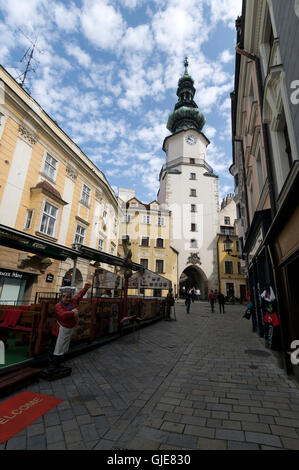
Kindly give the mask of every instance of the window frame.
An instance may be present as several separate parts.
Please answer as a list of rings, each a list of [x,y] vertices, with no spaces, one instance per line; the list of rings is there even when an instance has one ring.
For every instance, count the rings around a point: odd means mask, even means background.
[[[164,260],[156,259],[155,262],[155,273],[160,274],[164,274]],[[158,269],[158,263],[162,263],[162,269],[160,272]]]
[[[32,222],[33,218],[34,209],[27,209],[26,213],[26,217],[24,226],[24,230],[29,230],[31,227]],[[30,214],[31,212],[30,219],[29,218],[29,212]],[[28,222],[28,218],[29,219],[29,225]]]
[[[91,192],[91,188],[84,183],[82,183],[82,188],[80,202],[81,203],[85,206],[89,208],[90,206]],[[88,201],[84,200],[86,199],[86,194],[88,194]],[[85,191],[85,188],[88,189],[89,192]]]
[[[55,238],[56,234],[58,218],[59,214],[59,207],[55,206],[46,199],[45,199],[43,203],[43,205],[40,222],[39,227],[39,233],[50,237]],[[52,234],[47,233],[48,229],[48,220],[46,224],[47,230],[45,231],[42,230],[44,216],[45,214],[48,219],[54,219],[53,232]],[[45,212],[45,209],[47,204],[52,208],[56,209],[56,212],[55,217],[51,214]]]
[[[76,227],[74,239],[74,243],[79,245],[83,245],[86,235],[86,228],[79,224],[77,224]],[[83,235],[81,235],[83,234],[78,232],[78,227],[84,231]],[[78,242],[77,237],[79,237],[83,238],[83,240]]]
[[[45,159],[44,160],[43,169],[42,171],[43,175],[51,181],[53,182],[57,182],[56,181],[58,166],[58,160],[52,156],[50,152],[46,151]],[[49,174],[48,169],[49,168],[54,168],[54,174]],[[47,161],[48,156],[51,160],[55,161],[55,165],[52,164],[52,162]]]

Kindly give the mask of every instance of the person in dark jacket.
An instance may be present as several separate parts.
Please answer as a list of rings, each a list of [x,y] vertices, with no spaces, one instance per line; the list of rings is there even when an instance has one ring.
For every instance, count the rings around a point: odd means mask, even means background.
[[[190,308],[192,297],[190,292],[189,291],[186,295],[185,306],[186,304],[186,313],[189,314],[190,312]]]
[[[166,316],[165,320],[168,320],[168,322],[171,318],[171,314],[172,306],[173,308],[175,302],[173,294],[173,290],[174,289],[170,288],[166,298]]]
[[[225,297],[221,292],[221,290],[217,296],[217,298],[219,305],[219,313],[221,313],[221,309],[223,314],[225,313],[224,309],[225,303]]]

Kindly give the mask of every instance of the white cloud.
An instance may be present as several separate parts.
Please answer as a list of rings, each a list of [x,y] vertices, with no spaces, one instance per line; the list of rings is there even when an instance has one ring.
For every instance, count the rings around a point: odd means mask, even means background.
[[[62,3],[55,3],[53,8],[54,18],[56,23],[59,28],[68,32],[73,31],[77,29],[79,23],[80,11],[73,3],[69,4],[66,8]]]
[[[77,45],[70,43],[65,46],[66,51],[68,55],[75,57],[79,64],[80,65],[86,68],[89,68],[91,64],[91,57]]]
[[[102,49],[110,50],[117,46],[125,30],[125,23],[120,12],[119,12],[105,0],[84,0],[83,10],[80,18],[83,32],[92,44]]]
[[[228,50],[224,50],[220,55],[219,58],[222,63],[226,63],[225,64],[230,62],[233,61],[235,56]]]

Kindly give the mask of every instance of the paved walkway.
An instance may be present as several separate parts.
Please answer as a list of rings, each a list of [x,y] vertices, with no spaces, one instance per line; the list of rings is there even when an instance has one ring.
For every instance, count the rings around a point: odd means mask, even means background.
[[[68,361],[73,368],[72,376],[54,382],[40,381],[30,387],[31,391],[61,398],[65,401],[8,441],[6,449],[103,449],[154,449],[160,450],[175,449],[294,449],[299,450],[299,387],[289,379],[277,365],[276,360],[270,352],[266,350],[260,338],[251,332],[251,323],[242,318],[244,306],[227,306],[225,316],[218,313],[211,314],[207,302],[191,304],[191,313],[186,315],[183,302],[176,304],[177,321],[167,322],[163,321],[141,330],[139,336],[131,334],[98,349]],[[245,351],[260,351],[260,356]]]

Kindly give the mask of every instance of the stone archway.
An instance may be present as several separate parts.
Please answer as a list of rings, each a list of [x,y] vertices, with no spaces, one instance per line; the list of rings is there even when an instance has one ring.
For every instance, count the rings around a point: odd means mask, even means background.
[[[190,265],[186,268],[185,268],[180,277],[180,296],[185,291],[193,287],[197,289],[199,288],[201,292],[201,299],[207,299],[208,293],[208,280],[203,270],[199,267],[195,265]]]
[[[69,269],[65,274],[62,279],[62,287],[69,286],[71,286],[72,279],[73,269]],[[79,290],[83,288],[83,278],[81,273],[79,269],[76,269],[75,284],[76,288]]]

